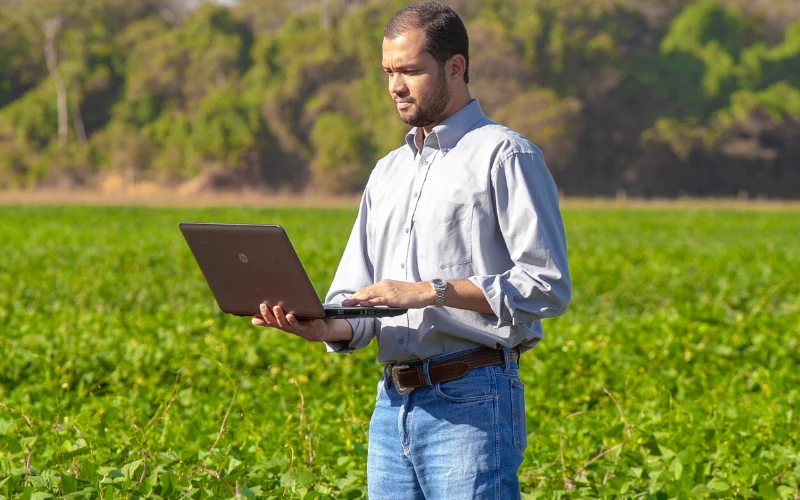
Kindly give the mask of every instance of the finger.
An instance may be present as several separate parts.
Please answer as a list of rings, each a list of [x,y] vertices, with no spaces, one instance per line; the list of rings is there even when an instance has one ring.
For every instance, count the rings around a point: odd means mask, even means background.
[[[368,300],[359,301],[359,305],[364,306],[375,306],[384,305],[387,303],[387,299],[384,297],[374,297]]]
[[[272,313],[268,304],[263,302],[260,307],[261,313],[265,321],[269,326],[273,326],[277,325],[277,321]]]
[[[342,302],[342,305],[348,306],[353,305],[359,304],[359,302],[364,301],[370,300],[374,294],[373,287],[367,287],[360,290],[349,297]]]
[[[262,326],[264,327],[269,326],[263,318],[262,316],[254,316],[251,321],[254,326]]]
[[[280,306],[275,306],[272,311],[280,329],[286,330],[289,326],[282,309]]]
[[[283,325],[282,328],[286,331],[290,333],[297,334],[298,325],[299,321],[291,315],[284,312],[283,309],[278,306],[278,314],[276,314],[276,319]],[[289,316],[291,316],[293,320],[289,321]]]

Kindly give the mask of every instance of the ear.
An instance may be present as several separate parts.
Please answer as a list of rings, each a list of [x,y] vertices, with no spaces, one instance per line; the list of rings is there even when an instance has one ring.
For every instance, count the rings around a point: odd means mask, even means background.
[[[452,81],[456,82],[463,81],[464,74],[466,70],[466,61],[463,55],[457,54],[448,59],[449,67],[448,76]]]

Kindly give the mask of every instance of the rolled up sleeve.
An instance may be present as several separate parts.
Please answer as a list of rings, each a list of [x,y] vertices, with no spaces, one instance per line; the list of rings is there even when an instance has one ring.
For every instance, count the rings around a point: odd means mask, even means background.
[[[369,186],[367,186],[361,201],[357,218],[351,233],[343,255],[330,288],[326,296],[326,303],[340,303],[349,296],[362,288],[374,284],[374,267],[370,261],[367,243],[367,220],[369,216]],[[347,319],[353,330],[353,338],[349,341],[326,342],[328,352],[345,353],[351,353],[358,349],[366,347],[377,335],[380,323],[377,318]]]
[[[516,152],[503,157],[492,170],[493,201],[501,234],[514,266],[503,274],[475,276],[468,279],[481,289],[498,319],[497,328],[531,322],[544,318],[558,316],[566,311],[571,299],[571,281],[568,266],[565,232],[559,206],[558,190],[539,152]]]

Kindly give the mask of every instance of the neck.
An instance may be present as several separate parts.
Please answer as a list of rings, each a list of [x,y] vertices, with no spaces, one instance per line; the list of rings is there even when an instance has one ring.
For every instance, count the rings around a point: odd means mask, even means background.
[[[424,138],[437,126],[454,114],[462,109],[472,101],[471,95],[467,86],[463,85],[461,89],[457,90],[447,107],[440,117],[434,122],[428,125],[422,127],[423,137]]]

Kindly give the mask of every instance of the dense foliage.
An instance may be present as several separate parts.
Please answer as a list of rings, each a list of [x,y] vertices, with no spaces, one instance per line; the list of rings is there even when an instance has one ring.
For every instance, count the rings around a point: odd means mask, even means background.
[[[314,189],[335,192],[358,191],[378,157],[399,146],[406,127],[398,120],[388,95],[379,57],[383,25],[404,0],[361,1],[347,0],[239,0],[230,6],[203,4],[188,10],[180,0],[25,0],[0,0],[0,187],[129,185],[143,181],[171,184],[193,179],[201,186],[259,186],[274,191]],[[561,188],[568,194],[613,194],[619,189],[634,195],[734,195],[745,189],[752,195],[800,197],[800,4],[786,0],[755,2],[747,0],[490,0],[451,0],[466,21],[471,36],[473,96],[479,97],[488,115],[516,129],[541,146]]]
[[[353,210],[167,209],[0,207],[0,498],[194,498],[243,496],[249,498],[364,498],[367,428],[381,367],[375,361],[375,344],[350,356],[324,353],[324,348],[220,314],[176,226],[182,219],[284,224],[318,291],[323,292],[330,282],[354,216]],[[799,217],[796,212],[581,210],[565,211],[575,292],[573,305],[564,317],[547,322],[544,342],[523,357],[521,375],[526,387],[529,445],[521,471],[524,498],[753,498],[794,500],[800,493],[800,423],[794,409],[800,396],[800,283]]]

